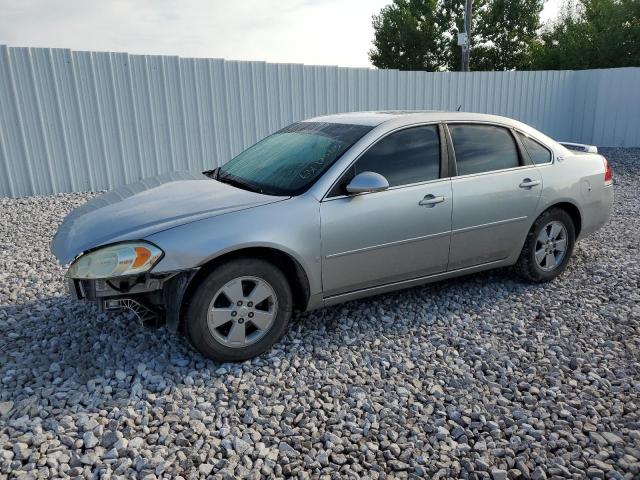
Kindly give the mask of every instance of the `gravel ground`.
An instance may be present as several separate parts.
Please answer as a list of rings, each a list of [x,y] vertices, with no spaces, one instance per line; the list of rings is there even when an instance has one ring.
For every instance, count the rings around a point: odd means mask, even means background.
[[[640,175],[640,150],[604,150],[615,170],[617,199],[612,221],[605,229],[578,244],[567,272],[552,284],[537,286],[521,283],[507,271],[490,272],[307,313],[296,320],[286,338],[268,354],[243,364],[215,364],[194,353],[184,340],[162,329],[146,330],[125,316],[100,314],[91,306],[65,297],[61,269],[48,251],[48,242],[59,221],[72,208],[81,204],[91,195],[73,194],[0,201],[0,477],[30,478],[83,477],[87,478],[260,477],[381,478],[385,477],[478,478],[640,478]]]

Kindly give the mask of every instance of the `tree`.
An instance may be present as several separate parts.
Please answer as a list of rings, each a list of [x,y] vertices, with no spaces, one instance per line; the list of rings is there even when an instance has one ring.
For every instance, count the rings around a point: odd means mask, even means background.
[[[373,16],[374,36],[374,46],[369,55],[373,65],[379,68],[395,68],[403,70],[458,70],[460,65],[460,48],[457,44],[457,33],[463,29],[464,0],[394,0],[393,4],[384,7],[378,15]],[[471,70],[502,70],[526,68],[529,64],[529,52],[536,39],[536,32],[539,27],[539,17],[544,0],[474,0],[471,43]]]
[[[403,70],[418,70],[435,71],[440,69],[442,65],[443,49],[442,28],[437,21],[437,0],[394,0],[392,4],[383,7],[379,15],[373,15],[373,26],[375,33],[374,46],[369,53],[370,60],[375,67],[387,69],[391,68]]]
[[[540,16],[543,6],[543,0],[492,0],[484,2],[484,8],[479,10],[475,28],[478,39],[472,50],[471,59],[473,70],[521,70],[530,68],[530,54],[537,39],[537,32],[540,27]]]
[[[640,66],[640,2],[636,0],[577,0],[577,3],[569,2],[565,3],[560,18],[542,32],[539,42],[533,50],[532,65],[534,69],[573,69],[606,68],[633,66]]]
[[[438,7],[438,19],[443,27],[444,47],[442,55],[444,69],[454,71],[459,70],[461,65],[461,49],[457,42],[457,34],[464,31],[464,20],[465,0],[440,0]],[[471,59],[470,68],[474,70],[474,47],[480,40],[476,31],[477,23],[472,17],[470,42],[471,48]],[[474,12],[482,8],[486,0],[474,0]]]

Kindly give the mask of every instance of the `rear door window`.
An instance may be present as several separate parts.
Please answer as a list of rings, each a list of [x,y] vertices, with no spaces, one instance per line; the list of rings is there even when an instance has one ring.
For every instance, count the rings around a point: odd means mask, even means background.
[[[449,129],[453,144],[455,155],[458,175],[464,175],[495,171],[516,167],[520,165],[518,152],[515,141],[510,131],[502,127],[490,125],[462,124],[449,124]]]

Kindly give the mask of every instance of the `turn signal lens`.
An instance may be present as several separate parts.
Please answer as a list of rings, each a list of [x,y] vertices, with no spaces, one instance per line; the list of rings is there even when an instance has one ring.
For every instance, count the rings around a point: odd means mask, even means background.
[[[608,162],[605,158],[603,158],[604,162],[605,170],[605,174],[604,181],[606,185],[609,185],[613,183],[613,172]]]
[[[80,279],[101,279],[140,274],[151,270],[164,253],[160,249],[146,242],[126,242],[105,247],[82,255],[73,262],[66,274],[67,278]]]
[[[133,268],[138,268],[145,264],[151,257],[152,255],[151,251],[145,247],[135,247],[134,252],[135,250],[136,257],[133,263]]]

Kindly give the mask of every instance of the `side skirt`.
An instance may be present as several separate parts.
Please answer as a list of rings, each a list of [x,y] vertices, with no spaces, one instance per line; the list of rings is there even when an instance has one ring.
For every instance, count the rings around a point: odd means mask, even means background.
[[[511,258],[507,258],[478,265],[417,278],[382,285],[340,294],[330,296],[323,298],[322,306],[329,306],[361,298],[394,291],[421,285],[478,272],[511,265],[514,263]]]

